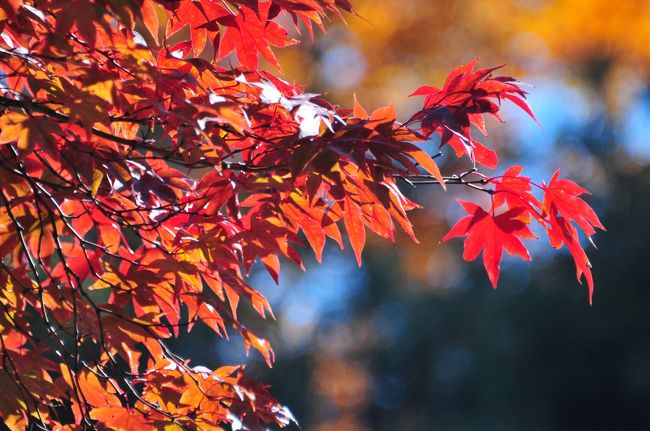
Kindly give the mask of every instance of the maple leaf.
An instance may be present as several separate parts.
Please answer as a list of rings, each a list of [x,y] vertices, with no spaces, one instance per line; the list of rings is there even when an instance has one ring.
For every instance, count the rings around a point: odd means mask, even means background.
[[[509,208],[514,208],[521,207],[525,210],[524,217],[528,217],[532,215],[539,221],[541,221],[541,215],[536,211],[541,208],[541,204],[535,196],[531,192],[532,187],[530,178],[525,176],[520,175],[523,169],[523,166],[512,166],[507,169],[502,176],[493,178],[489,180],[495,187],[495,192],[493,196],[493,205],[497,208],[504,204]]]
[[[214,2],[192,0],[180,2],[177,9],[176,8],[167,24],[167,33],[172,34],[177,32],[189,25],[190,45],[193,49],[196,57],[205,49],[206,38],[211,38],[214,47],[217,48],[219,30],[215,20],[219,17],[229,15],[228,11],[222,6]],[[149,30],[154,37],[158,36],[153,26],[158,24],[154,11],[144,8],[143,11],[146,12],[145,18],[149,17]]]
[[[239,14],[234,16],[230,15],[217,19],[220,24],[226,26],[225,30],[220,42],[218,53],[218,59],[223,58],[235,49],[237,57],[242,65],[247,68],[254,69],[258,66],[258,53],[278,69],[281,67],[269,46],[284,47],[296,44],[296,40],[288,38],[286,30],[276,23],[268,20],[269,12],[272,2],[258,2],[258,9],[254,10],[246,6],[242,6]]]
[[[591,305],[594,288],[593,277],[591,271],[591,264],[583,248],[580,244],[577,230],[571,223],[575,223],[589,238],[596,233],[595,228],[606,230],[591,207],[583,200],[579,196],[583,194],[589,194],[589,191],[581,187],[571,180],[558,178],[561,170],[557,169],[554,173],[548,185],[542,184],[545,193],[543,203],[544,210],[548,217],[549,226],[547,231],[552,246],[557,249],[561,248],[564,243],[572,255],[576,268],[576,277],[580,281],[583,275],[587,281],[589,300]]]
[[[493,211],[487,212],[478,205],[466,201],[458,200],[469,215],[457,222],[441,241],[446,241],[453,238],[465,237],[463,258],[467,261],[474,261],[482,251],[484,265],[491,283],[496,288],[499,275],[501,258],[504,250],[511,255],[517,255],[528,262],[531,258],[521,239],[531,239],[536,238],[526,223],[521,217],[524,212],[523,208],[519,207],[510,209],[496,216]]]
[[[591,207],[582,199],[577,196],[584,194],[590,194],[589,191],[581,187],[571,180],[559,178],[560,170],[558,169],[554,173],[548,185],[543,187],[545,193],[543,203],[544,209],[548,215],[558,213],[569,222],[574,221],[588,237],[595,234],[595,228],[603,230],[605,229],[597,216]]]

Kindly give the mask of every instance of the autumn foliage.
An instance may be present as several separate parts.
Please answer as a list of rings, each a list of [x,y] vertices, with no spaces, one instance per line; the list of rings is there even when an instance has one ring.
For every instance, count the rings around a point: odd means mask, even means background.
[[[8,428],[145,430],[164,429],[262,429],[273,423],[283,427],[295,419],[270,395],[267,387],[246,378],[243,366],[225,366],[212,371],[175,355],[164,342],[202,323],[223,337],[237,333],[271,365],[274,358],[270,344],[238,320],[239,303],[248,303],[262,318],[273,314],[266,299],[247,282],[246,274],[259,261],[277,282],[281,259],[303,266],[297,247],[309,247],[320,261],[328,237],[343,248],[345,233],[360,265],[368,231],[393,241],[397,226],[416,240],[406,212],[417,207],[399,188],[409,184],[437,184],[443,188],[471,188],[490,196],[490,206],[460,201],[467,213],[443,239],[465,237],[463,257],[470,262],[481,255],[490,280],[496,288],[503,251],[531,260],[523,241],[537,237],[529,226],[535,222],[556,249],[565,245],[574,258],[578,279],[585,279],[590,299],[594,287],[589,261],[579,240],[579,229],[589,238],[603,225],[580,196],[588,192],[556,172],[548,182],[534,182],[514,166],[497,176],[482,173],[484,168],[497,168],[498,154],[474,138],[477,131],[486,135],[486,114],[498,118],[501,102],[513,102],[534,119],[520,84],[514,78],[493,75],[497,69],[477,69],[477,60],[453,71],[440,89],[423,85],[412,94],[425,97],[422,109],[402,123],[391,105],[368,113],[356,99],[352,110],[338,107],[260,67],[260,56],[278,74],[280,66],[271,48],[296,44],[283,26],[289,23],[311,35],[328,19],[354,11],[347,0],[131,0],[0,0],[0,68],[3,74],[0,93],[0,305],[1,374],[0,416]],[[468,162],[466,171],[446,175],[418,144],[432,139]]]

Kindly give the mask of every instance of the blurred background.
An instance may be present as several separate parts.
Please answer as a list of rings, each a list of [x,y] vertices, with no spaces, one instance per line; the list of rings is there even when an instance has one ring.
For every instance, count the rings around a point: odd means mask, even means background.
[[[594,193],[588,199],[609,230],[594,237],[599,250],[589,247],[596,283],[593,307],[588,306],[587,289],[576,282],[573,263],[568,253],[552,251],[546,241],[529,242],[534,261],[529,266],[506,256],[498,290],[493,291],[479,261],[469,264],[461,261],[462,240],[438,243],[460,214],[451,194],[428,185],[408,192],[426,208],[412,213],[420,245],[400,237],[397,246],[377,240],[364,253],[364,268],[358,269],[350,252],[329,247],[322,266],[307,258],[305,274],[285,264],[279,287],[262,271],[252,273],[252,283],[266,294],[275,311],[277,322],[260,322],[252,316],[244,321],[266,334],[276,348],[277,364],[269,371],[258,356],[244,357],[242,344],[235,336],[228,342],[207,337],[177,347],[206,366],[247,360],[250,373],[273,386],[272,392],[294,412],[304,430],[328,431],[409,430],[571,430],[650,429],[650,227],[650,146],[646,129],[650,124],[650,0],[563,0],[353,0],[359,17],[346,17],[347,25],[333,18],[326,34],[278,53],[286,80],[309,84],[307,88],[345,106],[351,106],[353,92],[368,110],[393,102],[405,118],[419,107],[422,99],[406,97],[420,84],[441,85],[450,69],[480,56],[482,67],[506,64],[499,73],[512,75],[531,85],[529,99],[542,128],[511,106],[504,110],[505,125],[492,124],[489,144],[499,150],[501,165],[522,164],[535,181],[548,180],[556,168]],[[447,160],[442,167],[451,171],[453,160]]]

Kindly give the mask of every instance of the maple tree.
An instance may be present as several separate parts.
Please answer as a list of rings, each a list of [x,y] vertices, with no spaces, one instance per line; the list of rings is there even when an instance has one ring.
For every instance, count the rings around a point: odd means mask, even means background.
[[[500,102],[511,101],[535,119],[519,83],[511,77],[494,75],[496,68],[476,69],[477,59],[452,71],[441,89],[423,85],[411,95],[424,97],[423,109],[401,123],[392,105],[368,113],[355,98],[353,109],[340,108],[259,67],[259,56],[279,70],[272,48],[296,44],[283,26],[288,22],[312,35],[328,16],[354,12],[347,0],[93,0],[0,0],[0,68],[4,74],[0,98],[0,251],[0,305],[1,374],[0,417],[8,428],[148,430],[152,429],[262,429],[272,423],[282,427],[294,421],[290,412],[270,395],[268,387],[248,379],[242,366],[224,366],[213,371],[176,356],[164,342],[202,323],[224,338],[234,331],[271,366],[274,358],[270,344],[238,319],[239,302],[247,302],[262,317],[273,314],[267,300],[247,282],[247,273],[259,261],[278,282],[281,257],[303,267],[297,247],[308,245],[320,262],[327,237],[343,247],[343,228],[360,266],[368,230],[393,241],[397,225],[416,240],[407,212],[417,207],[399,188],[400,183],[458,185],[488,194],[489,208],[460,200],[467,213],[444,238],[465,237],[464,259],[471,261],[481,254],[490,280],[496,288],[503,251],[531,260],[522,239],[536,238],[529,225],[536,222],[556,249],[565,245],[574,258],[578,279],[586,279],[590,301],[594,287],[589,261],[579,240],[578,229],[588,238],[603,227],[595,213],[579,196],[588,192],[556,172],[546,185],[522,175],[522,167],[511,167],[499,176],[487,176],[480,169],[498,167],[497,153],[474,138],[472,127],[487,136],[485,114],[499,119]],[[438,137],[442,151],[448,146],[472,167],[464,172],[444,176],[432,156],[417,144]]]

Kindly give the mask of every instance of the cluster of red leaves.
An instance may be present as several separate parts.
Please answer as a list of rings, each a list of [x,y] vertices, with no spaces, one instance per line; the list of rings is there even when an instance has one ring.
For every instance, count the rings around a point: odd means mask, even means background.
[[[589,236],[602,226],[593,212],[578,196],[585,190],[555,175],[548,185],[536,185],[512,167],[503,177],[471,179],[468,174],[443,176],[432,158],[417,145],[435,132],[459,153],[488,168],[496,165],[496,154],[469,136],[471,124],[485,133],[484,113],[498,116],[500,100],[511,100],[529,113],[521,88],[513,78],[491,76],[494,69],[474,70],[474,62],[453,71],[442,90],[422,86],[415,94],[426,96],[423,110],[401,125],[391,105],[368,114],[358,102],[347,111],[257,68],[259,56],[278,67],[271,48],[295,44],[276,18],[288,15],[298,28],[322,27],[326,14],[352,11],[347,0],[174,0],[33,0],[0,0],[0,69],[4,75],[0,90],[0,303],[1,379],[0,416],[9,428],[148,430],[153,429],[262,429],[272,422],[282,427],[292,420],[290,413],[269,395],[266,388],[247,380],[240,366],[214,369],[191,365],[169,350],[164,341],[202,322],[222,337],[236,332],[271,364],[274,356],[269,343],[239,322],[239,303],[247,303],[263,317],[272,312],[266,299],[246,282],[253,263],[260,261],[277,282],[282,257],[303,266],[297,247],[305,240],[320,261],[328,236],[343,247],[343,227],[360,264],[367,230],[393,241],[397,224],[415,240],[406,212],[416,207],[398,188],[397,180],[464,185],[489,192],[493,198],[489,211],[465,202],[469,216],[458,223],[446,238],[466,235],[465,259],[473,260],[481,251],[492,283],[496,284],[502,250],[529,258],[520,238],[533,237],[527,226],[534,219],[547,229],[553,247],[567,246],[592,290],[591,272],[574,224]],[[233,69],[220,66],[233,50],[240,66]],[[544,197],[540,202],[530,192],[532,186],[543,189]]]
[[[528,226],[533,219],[545,229],[553,248],[560,248],[565,244],[574,258],[578,281],[584,276],[587,282],[590,302],[593,294],[593,280],[590,263],[579,241],[576,225],[590,238],[595,232],[595,228],[604,229],[596,214],[578,195],[589,193],[570,180],[559,178],[559,170],[554,173],[549,184],[536,184],[527,177],[520,175],[523,167],[515,166],[508,169],[503,176],[483,179],[486,184],[492,184],[496,187],[489,191],[492,197],[491,205],[488,211],[475,204],[469,202],[459,201],[469,215],[459,221],[442,240],[466,236],[463,258],[469,261],[474,260],[483,252],[483,261],[491,283],[496,288],[503,250],[512,255],[517,255],[528,262],[531,258],[521,239],[531,239],[536,237]],[[532,187],[539,189],[544,193],[543,201],[539,201],[531,192]]]
[[[449,75],[442,89],[426,86],[419,87],[412,95],[425,96],[423,110],[415,114],[406,124],[419,123],[421,132],[426,136],[436,133],[441,137],[441,145],[449,144],[459,157],[466,155],[474,161],[474,168],[470,173],[478,177],[478,181],[466,181],[460,177],[460,182],[482,190],[491,195],[491,204],[487,211],[474,203],[459,201],[469,215],[459,221],[442,240],[466,236],[463,258],[468,261],[474,260],[482,253],[484,265],[492,284],[496,289],[503,251],[529,261],[531,257],[521,240],[536,238],[528,226],[533,219],[544,228],[554,249],[566,245],[574,259],[579,281],[583,276],[587,282],[590,303],[593,295],[593,280],[590,263],[580,243],[576,225],[589,239],[596,233],[595,228],[604,229],[596,214],[579,196],[589,192],[568,179],[559,179],[559,170],[554,173],[548,185],[532,182],[530,178],[521,175],[523,167],[515,166],[507,169],[502,176],[489,177],[476,171],[476,163],[491,168],[496,167],[498,160],[496,152],[477,141],[470,135],[471,125],[487,136],[484,114],[490,114],[500,121],[499,110],[501,100],[510,100],[534,119],[534,115],[525,99],[525,93],[514,78],[502,76],[492,76],[495,68],[474,70],[477,60],[460,67]],[[541,202],[531,192],[533,187],[544,194]],[[485,188],[486,185],[494,185],[492,189]]]
[[[474,162],[489,168],[496,168],[498,161],[497,153],[477,141],[470,134],[471,126],[476,127],[483,135],[487,136],[484,114],[490,114],[500,121],[499,110],[501,100],[508,100],[514,103],[534,119],[534,115],[525,99],[525,93],[514,78],[503,76],[491,76],[500,67],[473,70],[478,61],[477,59],[454,70],[448,77],[442,89],[429,86],[421,86],[411,96],[425,96],[423,110],[415,115],[410,121],[420,121],[422,130],[427,136],[434,132],[440,135],[442,144],[449,144],[459,157],[465,154],[471,158]]]

